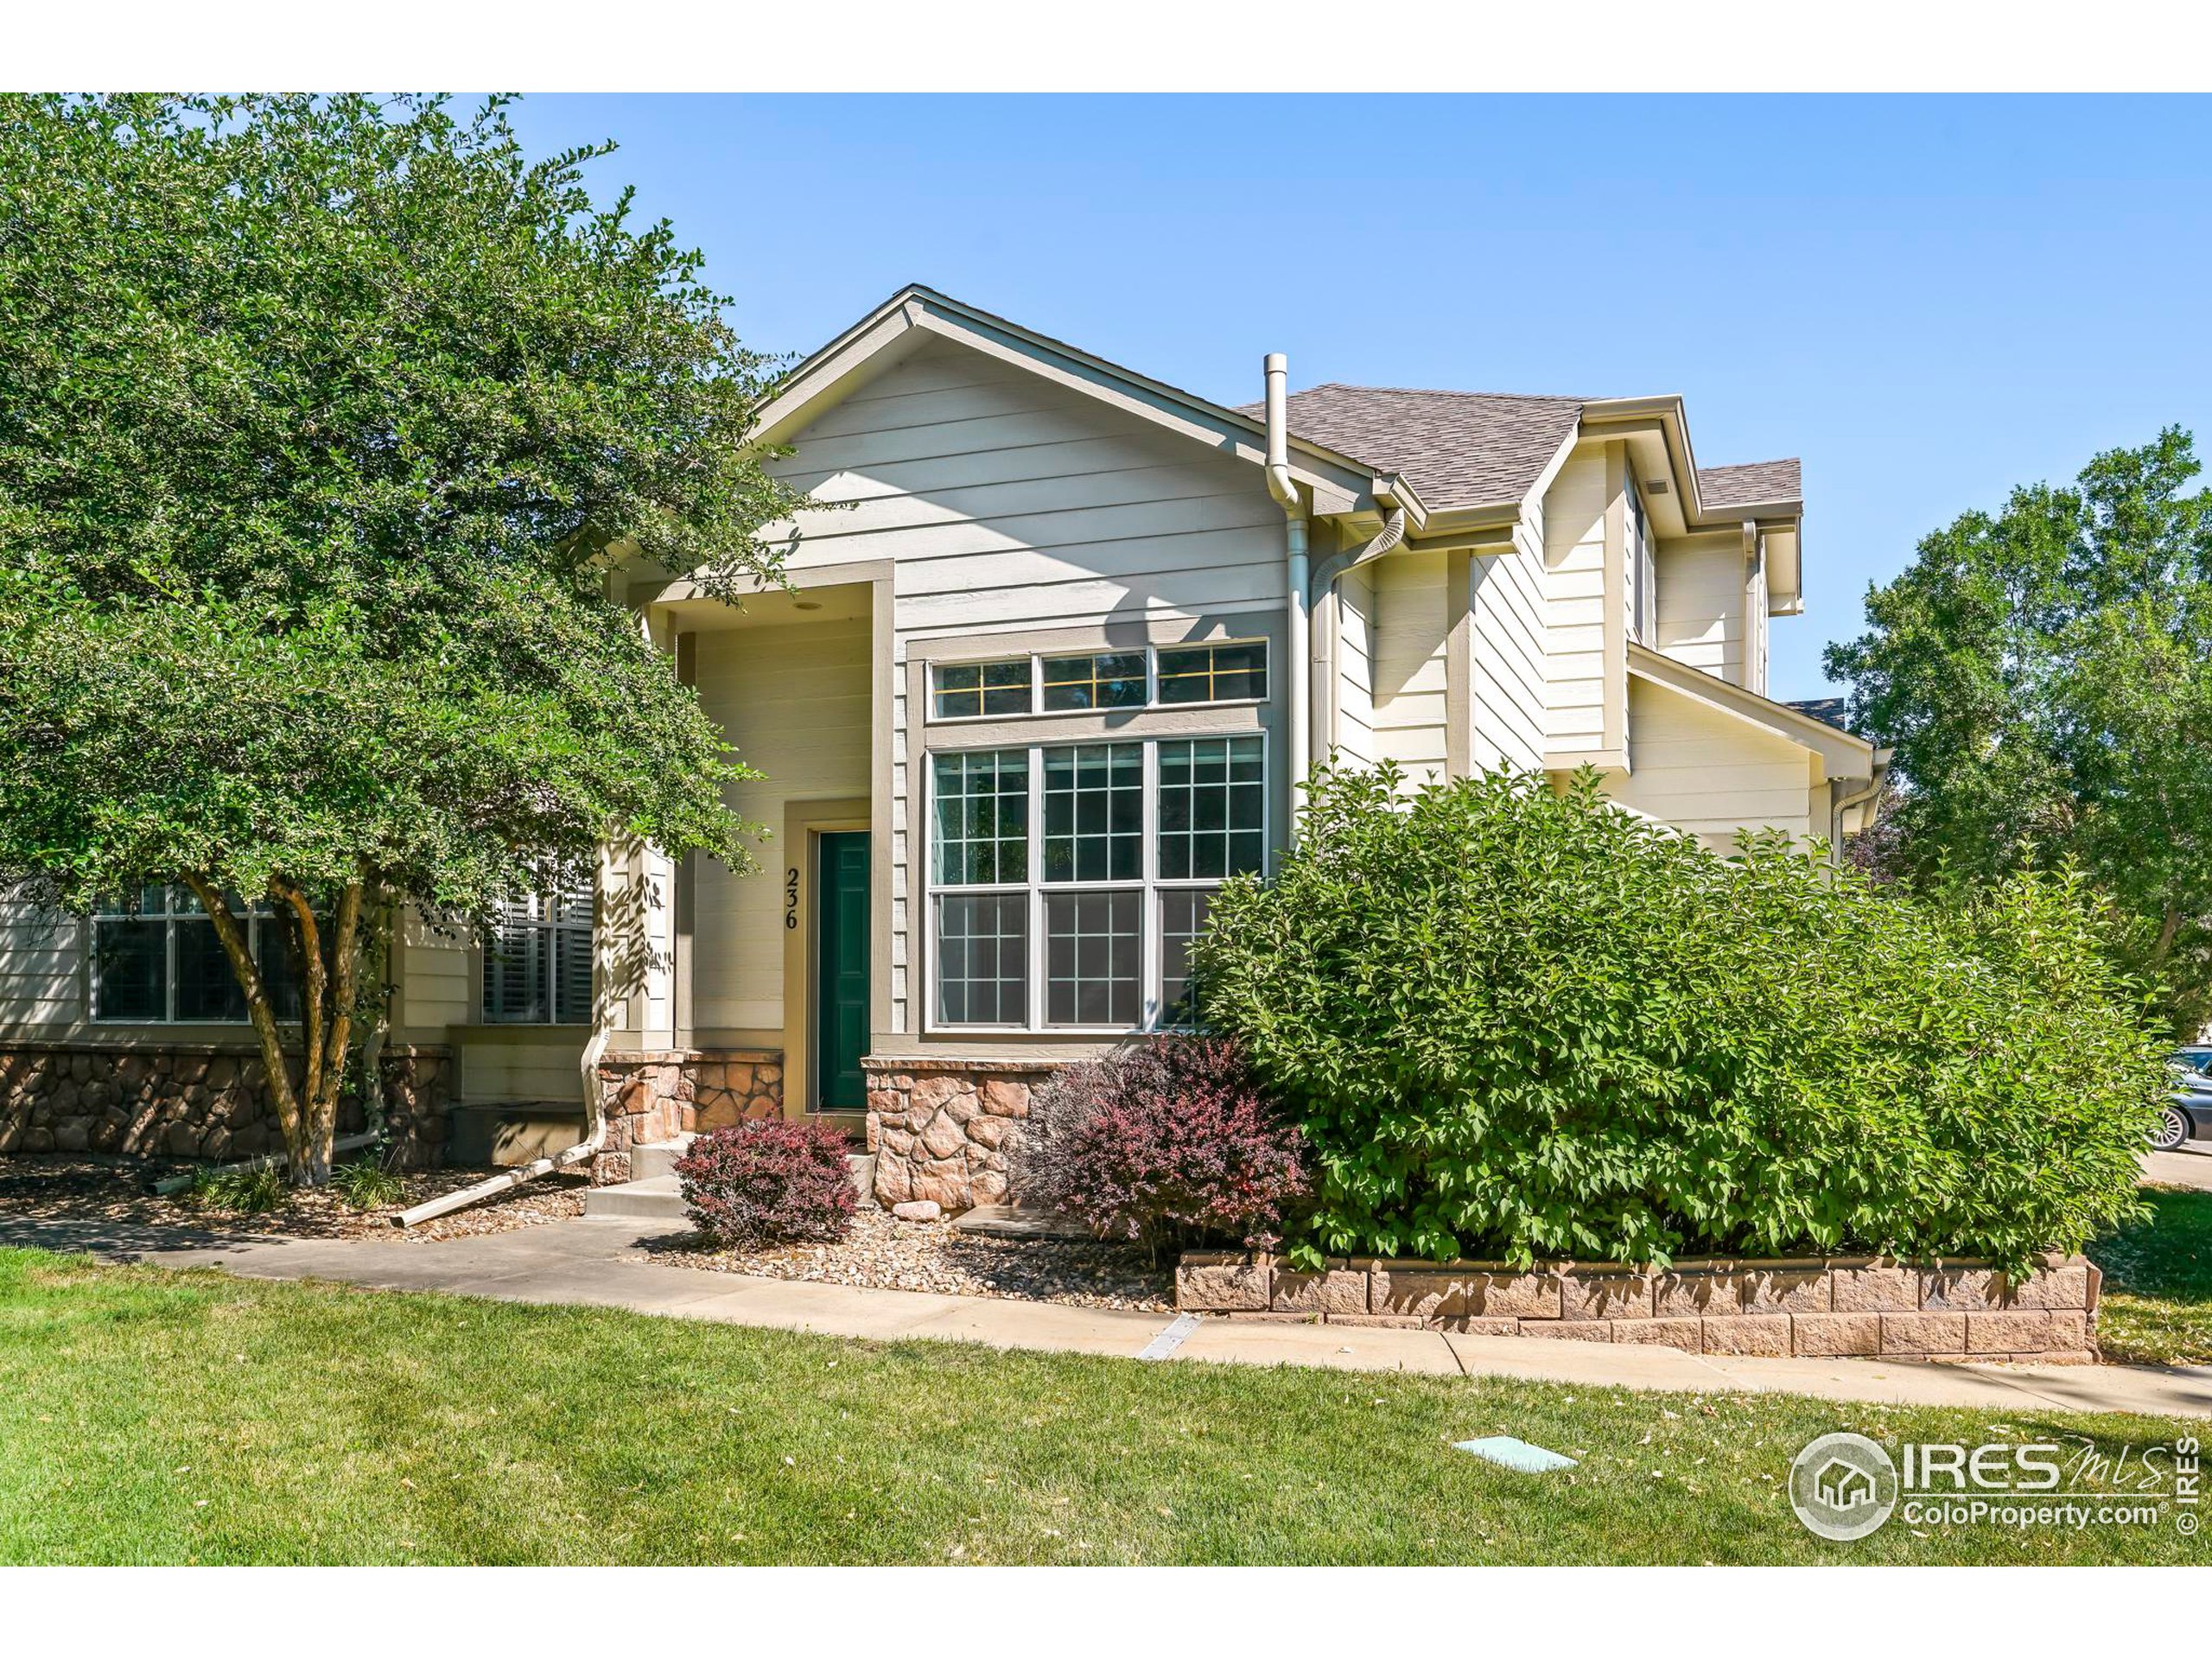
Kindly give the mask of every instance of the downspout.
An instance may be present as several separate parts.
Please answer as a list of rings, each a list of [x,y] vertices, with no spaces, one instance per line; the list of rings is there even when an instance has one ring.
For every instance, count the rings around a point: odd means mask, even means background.
[[[1880,790],[1885,779],[1886,770],[1878,752],[1873,775],[1860,790],[1840,799],[1832,799],[1830,844],[1833,856],[1840,864],[1842,858],[1844,842],[1843,824],[1847,814],[1853,808],[1873,798]]]
[[[599,1065],[608,1048],[620,999],[617,995],[617,966],[608,944],[613,912],[608,900],[613,877],[611,849],[601,845],[593,886],[593,1025],[579,1059],[578,1080],[587,1131],[584,1138],[567,1149],[418,1205],[393,1217],[394,1224],[403,1229],[416,1225],[495,1197],[551,1173],[591,1163],[604,1147],[608,1134]]]
[[[1295,841],[1295,828],[1311,765],[1311,629],[1306,515],[1288,465],[1287,415],[1287,357],[1281,353],[1269,353],[1264,359],[1266,427],[1266,479],[1269,493],[1285,512],[1287,688],[1291,839]]]

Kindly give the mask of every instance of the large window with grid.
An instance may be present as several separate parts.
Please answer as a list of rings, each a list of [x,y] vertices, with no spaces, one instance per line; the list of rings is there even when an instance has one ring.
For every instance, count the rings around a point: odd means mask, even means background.
[[[488,1024],[588,1024],[592,1016],[592,888],[586,878],[511,902],[493,922],[485,949],[481,988],[482,1020]]]
[[[1245,735],[1121,741],[932,753],[928,766],[930,1023],[933,1028],[1061,1029],[1122,1032],[1181,1023],[1187,1016],[1188,958],[1213,893],[1229,875],[1263,870],[1268,838],[1264,738]]]
[[[141,1023],[242,1023],[247,1019],[246,1001],[210,918],[188,887],[156,884],[103,902],[92,919],[91,1005],[95,1021]],[[229,908],[245,922],[255,962],[269,989],[272,1007],[281,1020],[299,1018],[300,990],[292,926],[264,900],[248,906],[238,895],[227,895]]]

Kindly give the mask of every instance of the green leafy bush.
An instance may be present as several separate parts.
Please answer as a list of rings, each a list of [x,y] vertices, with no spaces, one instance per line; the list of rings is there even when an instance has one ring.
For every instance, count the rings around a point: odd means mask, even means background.
[[[1541,775],[1503,772],[1433,786],[1403,800],[1389,771],[1321,772],[1300,839],[1273,883],[1242,878],[1219,893],[1195,956],[1206,1024],[1242,1040],[1259,1073],[1300,1116],[1316,1168],[1318,1215],[1293,1254],[1668,1261],[1684,1255],[1880,1251],[1915,1256],[1986,1256],[2018,1269],[2048,1248],[2070,1251],[2133,1213],[2137,1159],[2167,1086],[2161,1045],[2146,1027],[2141,995],[2100,946],[2106,914],[2072,874],[2017,879],[1968,907],[1947,912],[1881,891],[1771,835],[1746,838],[1734,860],[1608,804],[1592,772],[1556,791]]]

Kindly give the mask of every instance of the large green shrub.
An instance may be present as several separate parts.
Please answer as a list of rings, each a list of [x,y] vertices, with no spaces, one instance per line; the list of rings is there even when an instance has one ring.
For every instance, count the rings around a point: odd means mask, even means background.
[[[1234,881],[1217,897],[1196,958],[1206,1023],[1243,1040],[1261,1075],[1298,1111],[1316,1164],[1319,1214],[1295,1253],[1667,1261],[1684,1255],[1881,1251],[1916,1256],[1986,1256],[2018,1269],[2044,1249],[2073,1249],[2132,1213],[2138,1156],[2167,1085],[2161,1046],[2146,1028],[2140,996],[2101,948],[2099,906],[2070,875],[2019,878],[1966,911],[1942,912],[1872,887],[1771,836],[1747,839],[1734,860],[1610,805],[1588,772],[1556,791],[1541,775],[1503,772],[1427,788],[1403,800],[1389,770],[1323,772],[1314,781],[1300,841],[1273,882]]]

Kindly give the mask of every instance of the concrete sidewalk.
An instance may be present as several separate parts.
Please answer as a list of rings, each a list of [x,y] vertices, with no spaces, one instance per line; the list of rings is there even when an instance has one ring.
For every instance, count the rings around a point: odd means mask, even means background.
[[[640,1241],[665,1236],[667,1224],[620,1218],[575,1220],[435,1243],[270,1238],[58,1222],[16,1222],[0,1216],[0,1243],[174,1268],[212,1267],[253,1279],[324,1279],[383,1288],[442,1292],[524,1303],[601,1306],[657,1314],[876,1340],[926,1338],[1128,1357],[1148,1349],[1172,1359],[1402,1371],[1676,1391],[1778,1393],[1891,1403],[2212,1416],[2212,1368],[2061,1367],[1904,1364],[1864,1360],[1766,1359],[1698,1356],[1660,1347],[1463,1336],[1422,1331],[1203,1319],[1014,1300],[892,1291],[732,1275],[640,1258]]]

